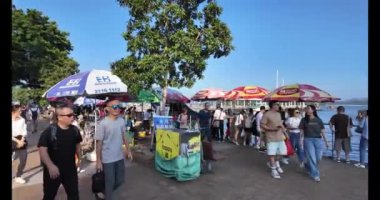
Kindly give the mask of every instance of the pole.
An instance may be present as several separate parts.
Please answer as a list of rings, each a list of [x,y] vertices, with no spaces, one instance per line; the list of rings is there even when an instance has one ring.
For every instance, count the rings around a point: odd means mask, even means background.
[[[279,71],[277,69],[276,74],[276,88],[278,88],[278,83]]]
[[[332,143],[331,147],[332,159],[334,159],[334,154],[333,156],[334,152],[333,154],[334,144],[334,132],[335,131],[331,130],[331,136],[332,140],[331,138]]]

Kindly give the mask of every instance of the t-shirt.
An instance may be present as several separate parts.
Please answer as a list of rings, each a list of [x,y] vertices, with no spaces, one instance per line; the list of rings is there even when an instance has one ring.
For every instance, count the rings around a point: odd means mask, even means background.
[[[279,112],[273,111],[269,111],[265,113],[264,113],[262,118],[261,120],[261,124],[265,124],[266,125],[270,128],[276,128],[282,124],[283,122],[281,118],[281,114]],[[278,131],[272,131],[264,130],[266,135],[267,141],[268,142],[275,142],[284,141],[285,139],[285,137],[283,131],[280,129],[276,130]]]
[[[216,109],[214,113],[213,118],[215,120],[224,120],[225,116],[226,116],[225,112],[221,111],[223,110],[217,109]]]
[[[289,132],[296,133],[300,133],[299,126],[301,119],[302,118],[296,117],[289,117],[285,122],[285,124],[289,130]]]
[[[261,129],[260,124],[263,116],[263,112],[259,112],[256,116],[256,125],[257,131],[261,131]]]
[[[102,163],[110,163],[118,161],[124,159],[123,152],[123,135],[126,131],[125,123],[124,118],[118,117],[114,120],[109,119],[109,117],[105,117],[105,118],[101,120],[99,124],[95,133],[95,140],[101,140],[103,141],[101,153],[102,153]]]
[[[199,124],[200,128],[208,128],[210,127],[211,113],[208,109],[207,111],[205,110],[200,110],[198,116],[199,120]]]
[[[335,129],[335,138],[347,138],[348,136],[347,127],[348,129],[348,124],[349,120],[350,122],[351,127],[353,124],[352,120],[348,115],[342,114],[336,114],[331,117],[330,122],[334,127]]]
[[[236,116],[235,125],[236,126],[237,126],[241,125],[243,120],[244,120],[244,118],[242,114],[240,114]]]
[[[322,120],[319,118],[316,117],[312,119],[309,119],[309,122],[306,122],[306,118],[302,118],[301,122],[300,123],[299,128],[303,130],[304,132],[304,137],[311,138],[321,138],[321,132],[324,128],[324,126]]]
[[[76,170],[75,159],[76,145],[82,141],[82,138],[80,134],[78,129],[74,126],[70,125],[68,129],[61,129],[57,124],[56,141],[56,149],[54,148],[55,144],[52,140],[51,132],[51,128],[50,126],[42,132],[37,147],[47,147],[49,156],[52,161],[58,168],[61,171],[59,172],[66,171]]]
[[[19,135],[26,136],[27,134],[27,127],[25,121],[25,119],[21,117],[15,120],[12,120],[12,137],[18,136]]]

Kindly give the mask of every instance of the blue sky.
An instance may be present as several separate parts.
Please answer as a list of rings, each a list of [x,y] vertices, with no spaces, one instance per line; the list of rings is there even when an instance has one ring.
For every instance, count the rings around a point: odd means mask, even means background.
[[[227,23],[232,33],[235,50],[227,57],[219,59],[209,59],[207,68],[204,74],[205,78],[197,82],[191,89],[184,88],[178,89],[189,97],[202,88],[222,88],[228,91],[236,87],[246,85],[256,85],[272,90],[276,85],[276,70],[279,70],[279,84],[305,83],[314,85],[330,93],[343,99],[368,96],[368,2],[363,0],[222,0],[217,0],[218,4],[223,7],[222,20]],[[69,38],[74,48],[70,55],[80,64],[80,71],[86,71],[92,69],[110,69],[110,64],[126,55],[126,41],[122,38],[122,34],[126,29],[126,24],[128,20],[128,10],[119,6],[116,0],[14,0],[15,7],[24,9],[33,8],[41,11],[52,20],[56,21],[60,29],[70,33]]]

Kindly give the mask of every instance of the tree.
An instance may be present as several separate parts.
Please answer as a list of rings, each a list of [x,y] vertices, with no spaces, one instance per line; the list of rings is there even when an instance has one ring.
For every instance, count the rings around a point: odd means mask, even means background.
[[[12,62],[12,85],[18,85],[24,81],[30,86],[36,86],[29,90],[20,90],[17,92],[27,91],[24,95],[34,99],[39,99],[44,91],[69,75],[79,72],[78,67],[78,63],[69,57],[69,52],[73,49],[68,38],[69,33],[58,30],[56,22],[50,21],[48,17],[44,16],[41,12],[34,9],[27,9],[26,12],[13,6],[12,11],[12,44],[11,48]]]
[[[215,58],[226,56],[233,50],[231,33],[226,24],[219,19],[223,9],[214,1],[196,0],[118,0],[120,5],[129,9],[130,18],[127,25],[127,30],[123,35],[127,43],[127,48],[129,55],[111,64],[112,71],[119,76],[126,82],[129,87],[136,88],[144,88],[149,87],[154,84],[158,84],[163,90],[163,97],[162,110],[165,105],[167,87],[191,87],[197,79],[202,79],[206,66],[206,61],[211,55]]]

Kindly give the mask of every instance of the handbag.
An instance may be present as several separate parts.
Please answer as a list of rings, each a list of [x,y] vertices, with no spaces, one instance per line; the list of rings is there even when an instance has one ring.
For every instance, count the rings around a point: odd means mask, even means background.
[[[286,137],[285,142],[287,150],[287,156],[291,156],[294,155],[295,152],[292,145],[290,140],[287,138]]]
[[[104,193],[105,191],[105,176],[103,170],[92,175],[92,192],[95,193]]]
[[[358,125],[355,129],[355,132],[359,133],[363,133],[363,128],[359,126]]]
[[[15,150],[27,149],[26,148],[28,144],[27,140],[24,138],[24,145],[20,147],[17,147],[17,143],[16,142],[12,140],[12,148],[13,152]],[[21,135],[19,135],[15,137],[16,139],[20,140],[24,137]]]

